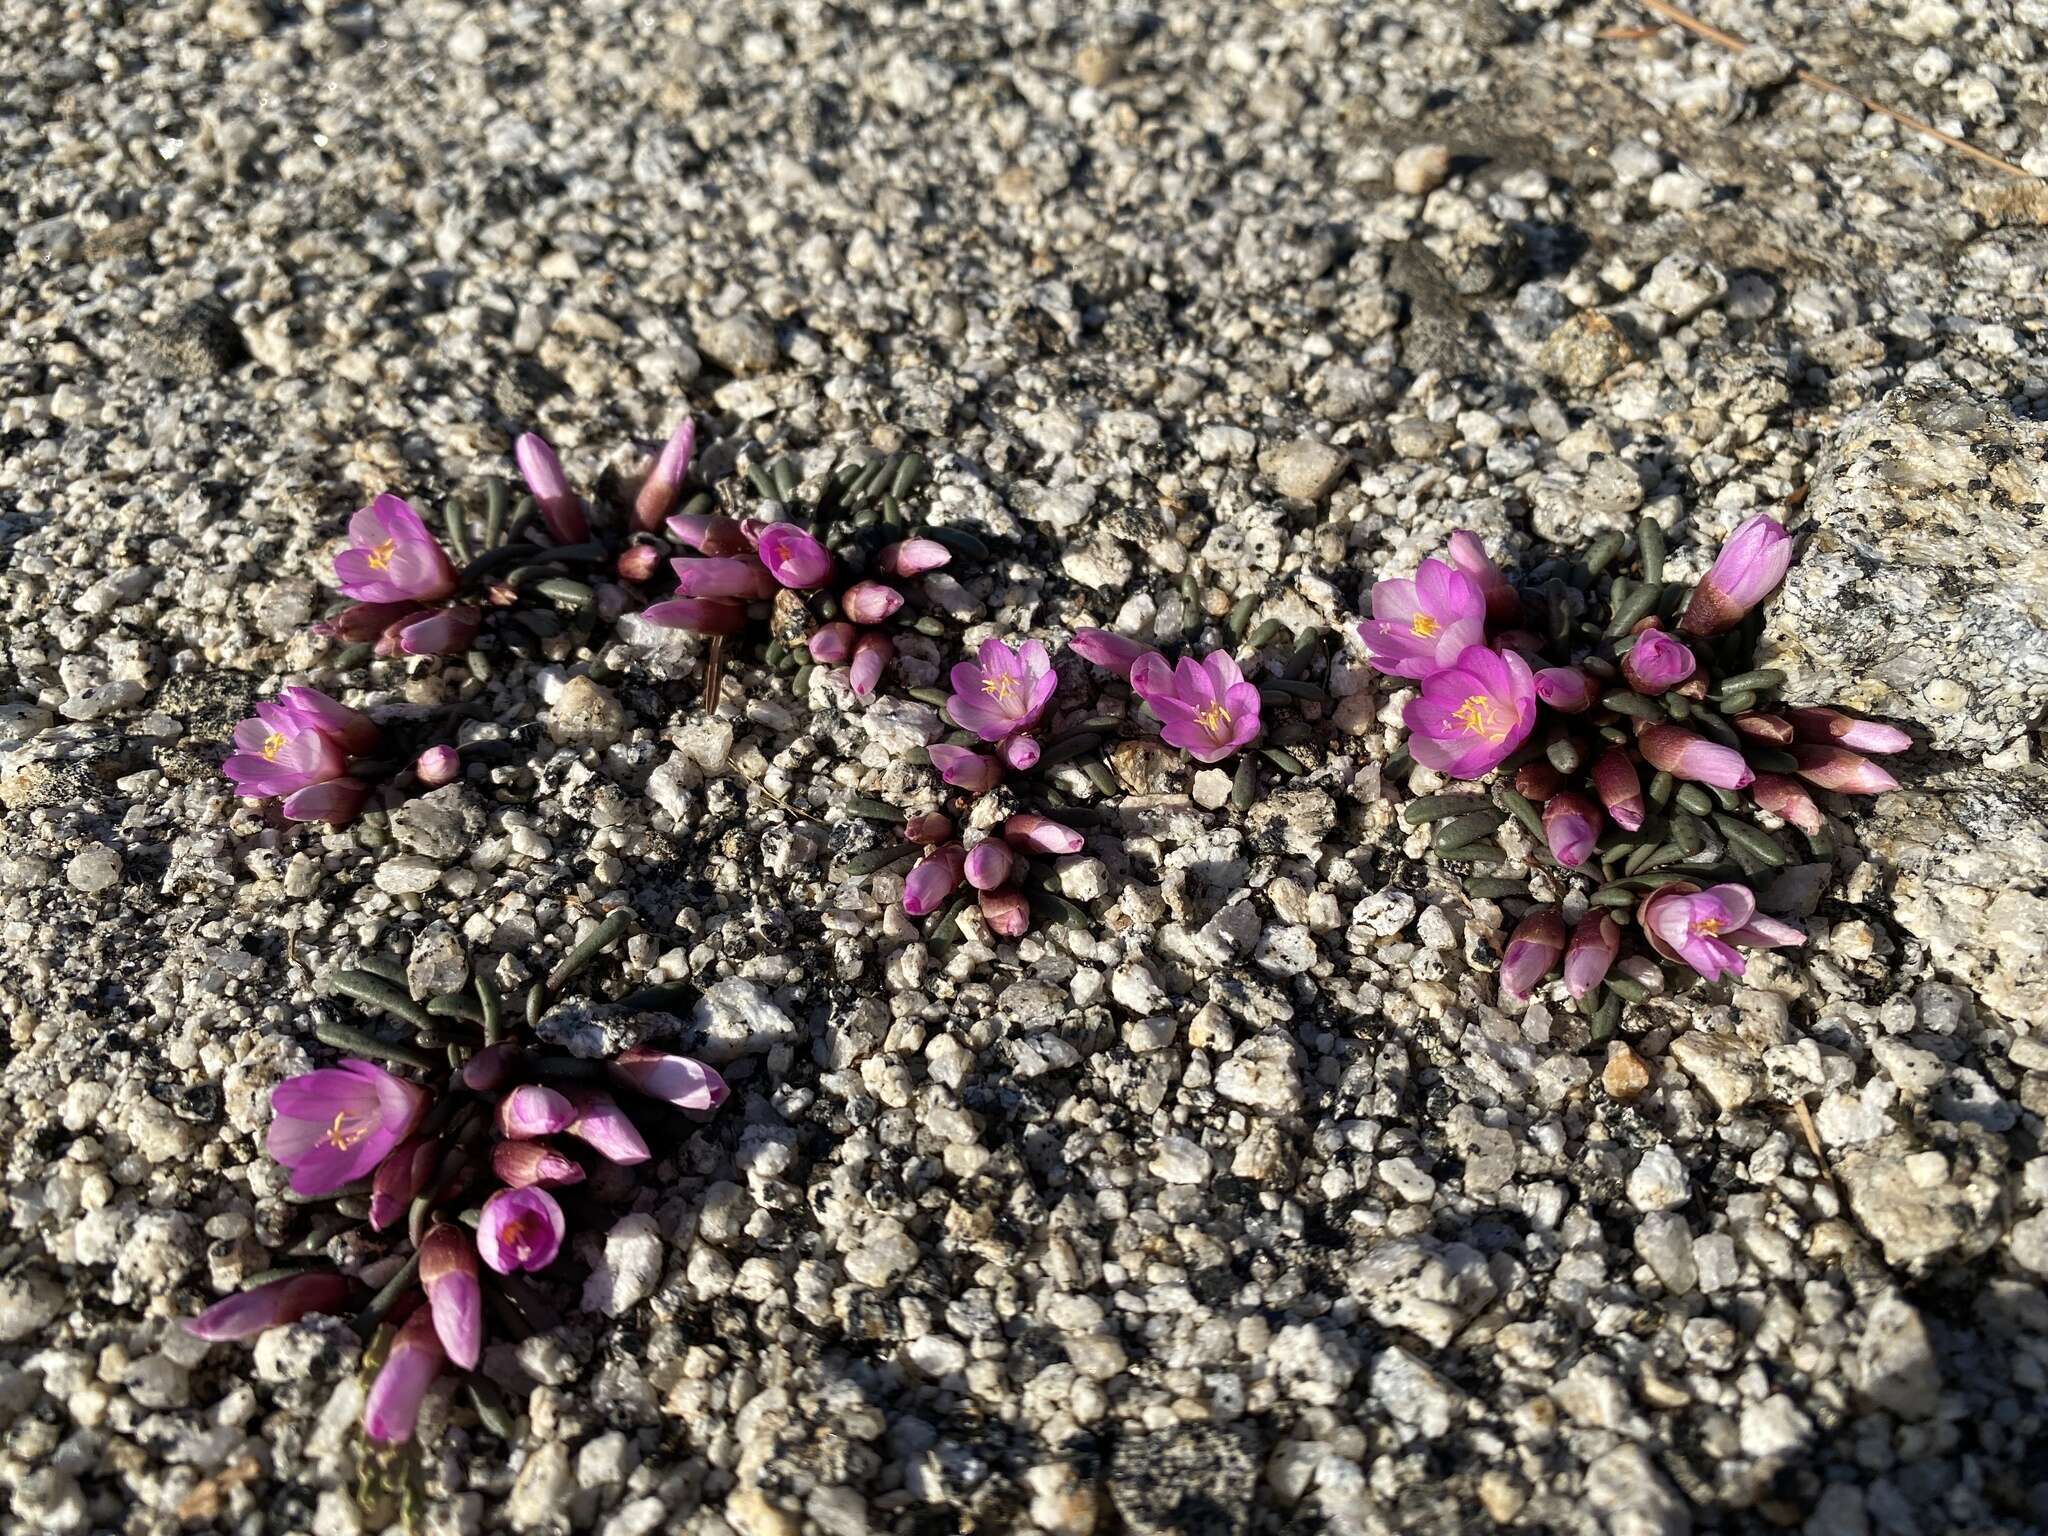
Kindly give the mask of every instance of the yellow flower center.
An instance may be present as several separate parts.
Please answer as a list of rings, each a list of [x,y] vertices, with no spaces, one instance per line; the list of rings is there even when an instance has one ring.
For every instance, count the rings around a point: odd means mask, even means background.
[[[1695,936],[1705,935],[1710,936],[1717,936],[1721,930],[1721,921],[1717,918],[1710,917],[1693,920],[1690,925],[1690,931]]]
[[[1439,628],[1437,621],[1429,614],[1419,611],[1411,618],[1411,632],[1414,636],[1427,639],[1435,636]]]
[[[1213,736],[1220,736],[1223,729],[1231,725],[1232,717],[1229,711],[1219,702],[1212,701],[1194,715],[1194,719],[1202,728]]]
[[[1494,743],[1504,740],[1512,723],[1504,710],[1489,695],[1469,695],[1452,715],[1466,735],[1477,736]]]
[[[373,570],[381,571],[389,567],[395,555],[395,540],[387,539],[372,548],[367,561],[368,566]]]
[[[260,754],[267,761],[275,761],[279,753],[286,746],[287,738],[282,734],[273,730],[266,738]]]
[[[1012,702],[1017,692],[1017,681],[1007,673],[984,677],[981,685],[985,693],[994,697],[999,704],[1007,705]]]
[[[366,1120],[352,1121],[348,1111],[344,1110],[337,1112],[332,1123],[322,1138],[323,1143],[344,1151],[368,1136],[370,1128]]]

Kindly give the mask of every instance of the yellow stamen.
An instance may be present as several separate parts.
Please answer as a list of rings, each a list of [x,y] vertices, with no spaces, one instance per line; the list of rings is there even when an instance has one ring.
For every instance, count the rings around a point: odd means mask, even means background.
[[[1007,705],[1011,703],[1017,691],[1017,681],[1007,673],[983,678],[982,685],[984,692],[990,694],[1001,704]]]
[[[1484,695],[1473,695],[1466,698],[1452,716],[1467,735],[1477,736],[1494,743],[1504,740],[1513,723],[1491,697]]]
[[[283,734],[273,731],[267,736],[260,754],[267,761],[275,761],[280,751],[285,747],[287,740]]]
[[[1437,621],[1429,614],[1418,611],[1411,619],[1411,632],[1414,636],[1427,639],[1435,636],[1439,628]]]
[[[1231,713],[1219,702],[1212,701],[1194,715],[1195,722],[1213,736],[1220,736],[1223,728],[1228,727],[1232,721]]]
[[[322,1139],[324,1143],[345,1151],[368,1135],[369,1127],[366,1122],[351,1125],[348,1111],[337,1111],[332,1123]]]
[[[1695,920],[1689,925],[1691,933],[1695,936],[1705,935],[1710,936],[1717,936],[1721,930],[1721,921],[1717,918],[1710,917]]]
[[[382,571],[390,565],[395,555],[395,540],[387,539],[372,548],[367,561],[369,568],[373,570]]]

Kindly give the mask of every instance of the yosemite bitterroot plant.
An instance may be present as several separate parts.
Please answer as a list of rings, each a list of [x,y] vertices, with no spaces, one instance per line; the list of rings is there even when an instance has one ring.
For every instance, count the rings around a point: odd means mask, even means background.
[[[343,825],[356,817],[369,793],[368,783],[350,773],[351,760],[376,749],[380,731],[367,717],[310,687],[287,687],[274,700],[257,704],[255,716],[236,725],[232,738],[235,750],[221,766],[239,796],[256,800],[276,798],[286,819]]]

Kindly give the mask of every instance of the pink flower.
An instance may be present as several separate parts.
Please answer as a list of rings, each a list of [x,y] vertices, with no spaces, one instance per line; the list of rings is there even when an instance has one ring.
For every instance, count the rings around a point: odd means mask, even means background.
[[[1694,674],[1697,664],[1694,654],[1686,644],[1656,628],[1641,632],[1636,642],[1623,656],[1621,664],[1624,677],[1635,692],[1656,696],[1683,682]]]
[[[862,633],[856,642],[849,671],[849,684],[855,696],[865,698],[874,692],[888,663],[895,654],[894,644],[886,635],[872,630]]]
[[[568,1127],[576,1117],[575,1108],[569,1099],[554,1089],[536,1084],[524,1084],[513,1089],[498,1105],[498,1131],[504,1137],[523,1139],[552,1135]]]
[[[652,605],[643,611],[643,619],[658,626],[680,628],[707,635],[730,635],[741,629],[747,620],[745,604],[729,600],[678,598]]]
[[[851,624],[844,621],[836,621],[823,625],[811,633],[807,641],[807,648],[813,661],[825,665],[835,665],[850,658],[860,632]]]
[[[1649,957],[1638,954],[1622,955],[1614,964],[1613,969],[1616,974],[1633,982],[1653,995],[1663,993],[1666,989],[1666,978],[1662,966]]]
[[[998,746],[998,754],[1005,766],[1013,771],[1024,772],[1035,766],[1041,757],[1041,746],[1033,736],[1022,733],[1005,738]]]
[[[913,815],[908,818],[904,826],[904,836],[906,840],[927,846],[947,841],[954,831],[951,819],[942,813],[933,811]]]
[[[884,547],[876,557],[875,565],[884,575],[904,579],[947,566],[953,558],[951,550],[939,541],[927,538],[912,538]]]
[[[1504,654],[1473,644],[1458,654],[1455,665],[1424,678],[1420,697],[1404,705],[1403,718],[1410,732],[1410,753],[1421,765],[1460,779],[1479,779],[1522,745],[1532,730],[1538,710],[1532,674],[1526,662],[1514,652]]]
[[[508,1077],[519,1054],[517,1046],[507,1041],[484,1048],[469,1058],[460,1070],[460,1080],[465,1087],[478,1092],[488,1092],[495,1089]]]
[[[690,557],[672,560],[671,565],[677,579],[676,597],[690,599],[726,599],[744,601],[771,597],[777,589],[775,580],[759,560],[747,557]]]
[[[1565,866],[1575,868],[1583,864],[1592,852],[1599,835],[1603,819],[1601,811],[1587,797],[1575,790],[1565,790],[1551,797],[1543,806],[1542,821],[1546,841],[1552,854]]]
[[[576,1110],[576,1118],[566,1129],[568,1134],[586,1143],[615,1164],[632,1165],[650,1160],[651,1153],[637,1129],[620,1105],[608,1094],[596,1089],[572,1090],[572,1101]]]
[[[1029,930],[1030,914],[1028,900],[1019,892],[1013,889],[981,891],[977,897],[977,904],[992,934],[1004,938],[1019,938]]]
[[[1758,806],[1777,815],[1789,824],[1810,835],[1818,834],[1823,828],[1823,815],[1807,790],[1792,777],[1761,772],[1750,787],[1750,791]]]
[[[1637,745],[1643,757],[1653,768],[1672,774],[1674,778],[1698,782],[1731,790],[1748,786],[1755,776],[1738,750],[1717,745],[1696,734],[1671,725],[1657,723],[1638,728]]]
[[[822,586],[829,578],[833,569],[833,558],[821,543],[806,531],[792,524],[777,522],[761,528],[756,540],[756,551],[762,564],[775,582],[786,588],[807,590]]]
[[[1592,771],[1593,786],[1607,815],[1626,831],[1640,830],[1644,819],[1644,808],[1639,777],[1635,763],[1625,748],[1611,745],[1595,760]]]
[[[993,758],[964,748],[935,743],[927,748],[928,756],[945,783],[976,794],[985,793],[1001,782],[1002,766]]]
[[[958,843],[936,847],[914,867],[906,879],[902,904],[905,914],[914,917],[924,916],[938,909],[960,884],[964,874],[965,852]]]
[[[1467,530],[1456,530],[1449,536],[1448,549],[1451,564],[1473,581],[1484,597],[1486,621],[1495,626],[1511,625],[1521,617],[1522,605],[1518,595],[1492,560],[1486,555],[1483,544],[1477,535]]]
[[[475,1245],[484,1262],[498,1274],[541,1270],[554,1261],[565,1234],[565,1218],[554,1197],[538,1186],[496,1190],[483,1204]]]
[[[1175,686],[1175,671],[1173,663],[1156,651],[1146,651],[1131,663],[1126,680],[1141,700],[1148,700],[1155,695],[1171,693]]]
[[[1568,940],[1562,919],[1555,908],[1543,907],[1526,914],[1512,934],[1501,963],[1499,982],[1501,992],[1516,1001],[1526,1001],[1555,965]]]
[[[1007,818],[1002,829],[1002,837],[1014,847],[1045,854],[1058,856],[1078,853],[1084,845],[1082,834],[1073,828],[1047,817],[1033,813],[1016,813]]]
[[[1801,742],[1834,745],[1863,752],[1889,754],[1908,750],[1913,739],[1901,729],[1880,722],[1858,719],[1829,708],[1796,708],[1786,711],[1794,736]]]
[[[1564,979],[1570,995],[1576,1002],[1603,980],[1619,952],[1621,930],[1615,919],[1606,912],[1595,910],[1587,913],[1573,929],[1564,962]]]
[[[402,1443],[411,1439],[425,1394],[445,1362],[447,1356],[437,1336],[432,1307],[420,1307],[405,1321],[368,1393],[362,1422],[365,1434],[371,1441],[385,1444]]]
[[[1580,713],[1586,711],[1598,700],[1598,690],[1592,679],[1580,669],[1573,667],[1551,667],[1534,671],[1533,678],[1535,692],[1543,703],[1564,713]]]
[[[372,1230],[382,1231],[403,1215],[437,1168],[441,1154],[440,1144],[435,1138],[421,1138],[404,1142],[386,1156],[379,1165],[373,1179],[369,1217]]]
[[[678,514],[667,519],[665,525],[671,537],[702,555],[715,557],[741,555],[752,550],[742,525],[734,519],[718,514]]]
[[[420,1244],[419,1276],[437,1338],[450,1360],[463,1370],[474,1369],[480,1356],[483,1329],[482,1296],[474,1241],[463,1227],[443,1223],[435,1225]]]
[[[1877,794],[1898,788],[1898,781],[1884,768],[1857,753],[1840,747],[1796,741],[1790,749],[1796,761],[1799,776],[1825,789],[1854,794]]]
[[[632,522],[635,529],[651,533],[660,528],[678,497],[694,453],[696,431],[693,418],[686,414],[679,422],[639,490],[634,506]]]
[[[572,545],[584,542],[589,537],[589,525],[580,503],[570,490],[558,458],[550,446],[535,433],[525,433],[514,444],[515,461],[549,533],[558,545]]]
[[[424,750],[415,761],[414,772],[421,783],[429,787],[439,787],[452,782],[461,775],[462,767],[458,750],[443,743]]]
[[[366,603],[436,602],[454,593],[457,580],[452,564],[413,508],[400,497],[386,493],[353,515],[349,525],[350,548],[337,555],[334,563],[338,587],[347,596]]]
[[[265,1144],[271,1157],[291,1171],[290,1188],[300,1195],[321,1197],[373,1172],[394,1148],[410,1134],[428,1105],[425,1091],[364,1060],[346,1059],[335,1066],[285,1079],[271,1091],[273,1118]]]
[[[1154,653],[1151,647],[1100,628],[1083,628],[1075,632],[1069,642],[1069,649],[1087,661],[1128,679],[1133,665],[1139,658]]]
[[[307,787],[283,798],[279,809],[286,819],[303,822],[323,822],[337,828],[345,825],[357,815],[368,797],[370,785],[351,777],[342,777]]]
[[[1794,728],[1789,720],[1776,716],[1751,712],[1736,716],[1731,723],[1739,733],[1774,745],[1789,745],[1794,739]]]
[[[1767,948],[1803,944],[1806,936],[1791,925],[1755,914],[1755,897],[1744,885],[1720,884],[1703,890],[1683,881],[1662,886],[1639,905],[1638,916],[1651,947],[1667,959],[1682,961],[1710,982],[1728,974],[1743,975],[1746,963],[1734,947]]]
[[[728,1088],[721,1075],[710,1066],[691,1057],[666,1053],[643,1047],[632,1047],[611,1061],[606,1069],[615,1082],[639,1094],[688,1110],[707,1111],[716,1109],[727,1097]]]
[[[271,1327],[287,1324],[313,1312],[330,1312],[345,1302],[353,1288],[351,1281],[337,1273],[311,1272],[282,1278],[227,1297],[182,1324],[190,1334],[213,1343],[250,1338]]]
[[[316,689],[304,686],[291,686],[279,690],[275,705],[305,728],[320,731],[338,743],[345,752],[357,756],[374,750],[380,739],[379,729],[367,716],[342,704]]]
[[[498,1140],[493,1145],[490,1159],[493,1174],[506,1185],[516,1188],[532,1186],[557,1187],[582,1182],[585,1177],[584,1169],[573,1159],[541,1142],[532,1140]]]
[[[638,583],[650,580],[658,570],[662,562],[662,551],[657,545],[650,543],[632,544],[620,552],[614,564],[615,573],[622,581]]]
[[[1373,666],[1384,673],[1419,680],[1456,663],[1463,652],[1484,642],[1487,607],[1479,585],[1469,576],[1440,561],[1423,560],[1414,579],[1392,578],[1375,582],[1370,597],[1373,618],[1359,626]]]
[[[998,742],[1033,725],[1043,712],[1059,683],[1044,645],[1028,639],[1015,649],[993,637],[983,641],[977,652],[977,662],[956,664],[949,673],[952,690],[945,712],[955,724],[989,742]]]
[[[377,645],[378,655],[456,655],[468,650],[478,633],[482,618],[481,609],[472,604],[426,610],[398,621],[386,630]]]
[[[1016,855],[1001,838],[988,838],[977,844],[966,855],[964,873],[968,884],[978,891],[994,891],[1007,883],[1016,865]]]
[[[1564,787],[1563,777],[1554,766],[1545,759],[1538,758],[1524,763],[1516,769],[1512,783],[1516,791],[1537,804],[1542,804]]]
[[[411,601],[384,603],[353,603],[332,618],[315,624],[311,627],[314,633],[337,637],[351,644],[376,641],[401,620],[422,610],[422,605]]]
[[[1151,691],[1140,691],[1145,703],[1162,722],[1161,739],[1205,764],[1222,761],[1253,742],[1260,734],[1260,697],[1256,687],[1245,681],[1236,662],[1227,652],[1215,651],[1199,662],[1184,656],[1173,669],[1171,687],[1157,686],[1159,678],[1134,665],[1131,680],[1135,689],[1142,683]]]
[[[367,728],[367,742],[374,745],[376,730],[365,718],[310,688],[288,689],[275,700],[257,704],[255,717],[238,723],[232,738],[236,750],[221,766],[239,794],[249,799],[292,795],[295,791],[344,776],[355,741],[366,739],[355,725],[329,716],[326,710],[338,711]],[[315,708],[308,700],[318,700],[323,708]]]
[[[880,582],[864,580],[848,588],[840,597],[841,608],[847,618],[860,625],[875,625],[884,622],[903,606],[904,597],[897,589]]]
[[[1718,635],[1734,627],[1750,609],[1779,586],[1789,568],[1793,552],[1790,537],[1769,515],[1759,513],[1743,523],[1724,545],[1707,574],[1699,582],[1677,627],[1685,633],[1698,636]]]

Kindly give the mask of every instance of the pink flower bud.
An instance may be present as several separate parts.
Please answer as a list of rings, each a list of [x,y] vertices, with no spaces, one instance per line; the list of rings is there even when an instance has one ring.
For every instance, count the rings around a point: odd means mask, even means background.
[[[543,522],[557,545],[572,545],[584,542],[589,537],[589,525],[580,503],[571,491],[558,458],[550,446],[535,433],[525,433],[514,444],[515,460]]]
[[[419,1275],[436,1336],[449,1359],[460,1369],[474,1370],[480,1356],[483,1329],[482,1296],[474,1241],[464,1228],[443,1223],[435,1225],[421,1242]]]
[[[287,1324],[313,1312],[333,1312],[347,1300],[354,1284],[341,1274],[310,1272],[280,1279],[228,1296],[182,1324],[194,1336],[211,1342],[234,1341],[252,1337],[271,1327]]]
[[[482,610],[474,605],[460,605],[424,611],[401,620],[388,629],[377,644],[377,654],[385,656],[400,654],[422,656],[458,655],[468,650],[481,627]]]
[[[705,1111],[716,1109],[727,1097],[728,1089],[723,1077],[708,1065],[690,1057],[637,1047],[627,1050],[609,1064],[608,1071],[615,1082],[638,1093],[688,1110]]]
[[[1898,788],[1898,781],[1885,769],[1856,753],[1840,747],[1799,742],[1791,747],[1799,776],[1825,789],[1854,794],[1877,794]]]
[[[1641,955],[1626,955],[1616,961],[1613,968],[1615,974],[1628,979],[1652,994],[1660,994],[1666,989],[1666,979],[1662,967],[1649,957]]]
[[[423,605],[412,600],[376,603],[360,602],[351,604],[332,618],[314,626],[315,633],[328,634],[350,643],[374,642],[400,621],[422,610]]]
[[[841,607],[847,618],[858,624],[873,625],[884,622],[902,607],[905,598],[893,587],[874,581],[861,581],[846,590],[840,598]]]
[[[1542,820],[1546,841],[1552,854],[1565,866],[1575,868],[1583,864],[1593,851],[1603,820],[1601,811],[1584,795],[1574,790],[1564,790],[1553,796],[1543,807]]]
[[[1019,733],[1006,738],[999,743],[997,751],[1004,764],[1013,771],[1024,772],[1035,766],[1041,757],[1041,748],[1036,738],[1027,734]]]
[[[648,1161],[652,1154],[637,1129],[620,1105],[608,1094],[596,1089],[575,1089],[570,1095],[577,1117],[567,1128],[567,1133],[591,1146],[615,1164],[632,1165]]]
[[[1556,768],[1545,759],[1535,759],[1517,768],[1512,786],[1526,798],[1538,804],[1544,803],[1563,787],[1563,777]]]
[[[1459,530],[1452,533],[1448,542],[1450,564],[1474,582],[1485,600],[1486,623],[1496,627],[1513,624],[1521,617],[1522,601],[1494,562],[1486,555],[1483,544],[1477,535],[1467,530]]]
[[[1020,938],[1029,930],[1030,910],[1027,899],[1015,889],[981,891],[977,898],[979,909],[992,934],[1002,938]]]
[[[1149,705],[1154,698],[1173,695],[1176,681],[1176,671],[1174,665],[1158,652],[1147,650],[1131,661],[1127,674],[1127,681],[1134,692]]]
[[[384,1363],[367,1394],[362,1422],[365,1435],[374,1443],[393,1444],[410,1440],[424,1396],[446,1361],[446,1353],[437,1335],[431,1307],[420,1307],[400,1329]]]
[[[515,1088],[501,1101],[498,1111],[498,1127],[501,1135],[516,1139],[521,1139],[551,1135],[564,1129],[575,1119],[575,1109],[564,1095],[551,1088],[534,1084],[526,1084]]]
[[[307,787],[285,797],[280,803],[280,811],[286,819],[304,822],[322,822],[337,828],[347,825],[361,810],[369,795],[369,784],[351,777],[341,777]]]
[[[926,749],[930,760],[945,783],[975,794],[986,793],[1002,780],[1002,768],[995,758],[964,748],[935,743]]]
[[[1051,855],[1065,855],[1079,852],[1085,843],[1082,834],[1070,827],[1046,817],[1032,813],[1018,813],[1009,817],[1003,826],[1002,835],[1013,846]]]
[[[874,692],[888,663],[896,653],[893,643],[886,635],[870,631],[861,634],[855,645],[849,672],[849,682],[852,692],[858,697],[866,698]]]
[[[537,1185],[494,1192],[483,1205],[475,1243],[480,1257],[496,1272],[507,1275],[522,1271],[537,1271],[552,1263],[560,1249],[567,1224],[556,1200]]]
[[[634,544],[621,551],[615,563],[615,572],[620,580],[635,583],[642,583],[652,579],[661,566],[663,557],[660,549],[652,544]]]
[[[1734,718],[1732,722],[1738,733],[1774,745],[1788,745],[1794,740],[1794,729],[1789,721],[1778,716],[1756,713],[1745,713]]]
[[[1759,806],[1777,815],[1789,824],[1810,835],[1819,834],[1824,824],[1822,814],[1809,793],[1792,777],[1769,773],[1759,773],[1749,790]]]
[[[486,1092],[496,1089],[508,1076],[513,1062],[518,1054],[518,1048],[512,1044],[503,1042],[483,1048],[465,1062],[461,1070],[461,1080],[464,1086],[472,1091]]]
[[[846,661],[851,655],[859,633],[852,624],[838,621],[821,626],[808,637],[807,648],[813,661],[825,665],[835,665]]]
[[[953,558],[952,551],[945,545],[930,538],[911,538],[885,547],[876,557],[876,566],[884,575],[905,579],[947,566]]]
[[[492,1172],[504,1184],[516,1188],[532,1186],[557,1187],[582,1182],[585,1177],[584,1169],[574,1159],[542,1142],[531,1140],[500,1140],[493,1144],[491,1155]]]
[[[1644,818],[1644,807],[1639,776],[1633,759],[1625,748],[1610,745],[1595,761],[1592,772],[1594,789],[1607,813],[1623,829],[1632,831],[1641,829]]]
[[[978,891],[992,891],[1006,884],[1016,864],[1016,856],[1002,839],[991,837],[977,844],[966,855],[964,870],[967,882]]]
[[[1538,698],[1551,707],[1565,713],[1578,713],[1587,710],[1597,701],[1598,690],[1591,678],[1576,667],[1550,667],[1535,671],[1533,675],[1534,688]]]
[[[369,1217],[372,1230],[382,1231],[401,1217],[432,1176],[439,1163],[441,1150],[438,1139],[427,1138],[408,1141],[395,1149],[380,1163],[373,1178]]]
[[[961,882],[964,875],[965,851],[957,844],[949,844],[935,849],[915,866],[906,879],[902,905],[905,913],[913,917],[923,916],[937,910],[951,895]]]
[[[693,418],[686,414],[680,421],[643,482],[634,505],[632,522],[637,531],[652,532],[659,528],[674,506],[694,453],[696,431]]]
[[[905,840],[927,846],[943,842],[951,837],[954,829],[951,819],[942,813],[934,811],[915,814],[908,818],[904,827]]]
[[[1564,962],[1564,980],[1570,994],[1576,1002],[1603,980],[1618,955],[1622,932],[1614,918],[1604,911],[1595,910],[1587,913],[1573,929]]]
[[[776,589],[775,581],[758,559],[740,557],[687,557],[671,561],[677,582],[675,595],[680,598],[725,599],[743,602],[771,597]]]
[[[415,761],[414,772],[420,782],[429,787],[439,787],[453,782],[462,774],[461,756],[453,746],[438,744],[423,751]]]
[[[738,632],[746,622],[746,605],[732,600],[677,598],[652,605],[643,611],[643,619],[658,626],[680,628],[707,635],[728,635]]]
[[[1678,626],[1684,633],[1700,636],[1717,635],[1733,628],[1749,610],[1780,585],[1789,567],[1793,553],[1791,541],[1780,524],[1761,512],[1744,522],[1725,544],[1705,577],[1697,584]]]
[[[832,574],[834,559],[821,543],[806,531],[792,524],[778,522],[765,525],[756,538],[756,551],[773,580],[785,588],[809,590],[823,585]]]
[[[668,518],[665,525],[671,537],[702,555],[716,557],[741,555],[752,551],[741,524],[734,519],[718,514],[681,514]]]
[[[1622,670],[1625,679],[1636,692],[1648,695],[1659,694],[1683,682],[1695,673],[1697,662],[1689,646],[1660,630],[1652,628],[1642,632],[1636,642],[1622,658]]]
[[[1563,921],[1555,908],[1545,907],[1532,911],[1523,918],[1512,934],[1503,958],[1499,978],[1500,992],[1516,1001],[1527,1001],[1535,987],[1553,968],[1566,944],[1567,936]]]
[[[1786,712],[1796,738],[1804,742],[1834,745],[1868,753],[1889,754],[1908,750],[1913,740],[1904,730],[1879,722],[1859,719],[1829,708],[1795,708]]]
[[[1636,746],[1650,766],[1678,778],[1728,789],[1745,788],[1755,777],[1740,753],[1675,726],[1659,723],[1640,726]]]
[[[1142,657],[1156,654],[1152,648],[1139,642],[1099,628],[1083,628],[1075,632],[1069,643],[1069,649],[1089,662],[1128,679],[1133,665]]]

